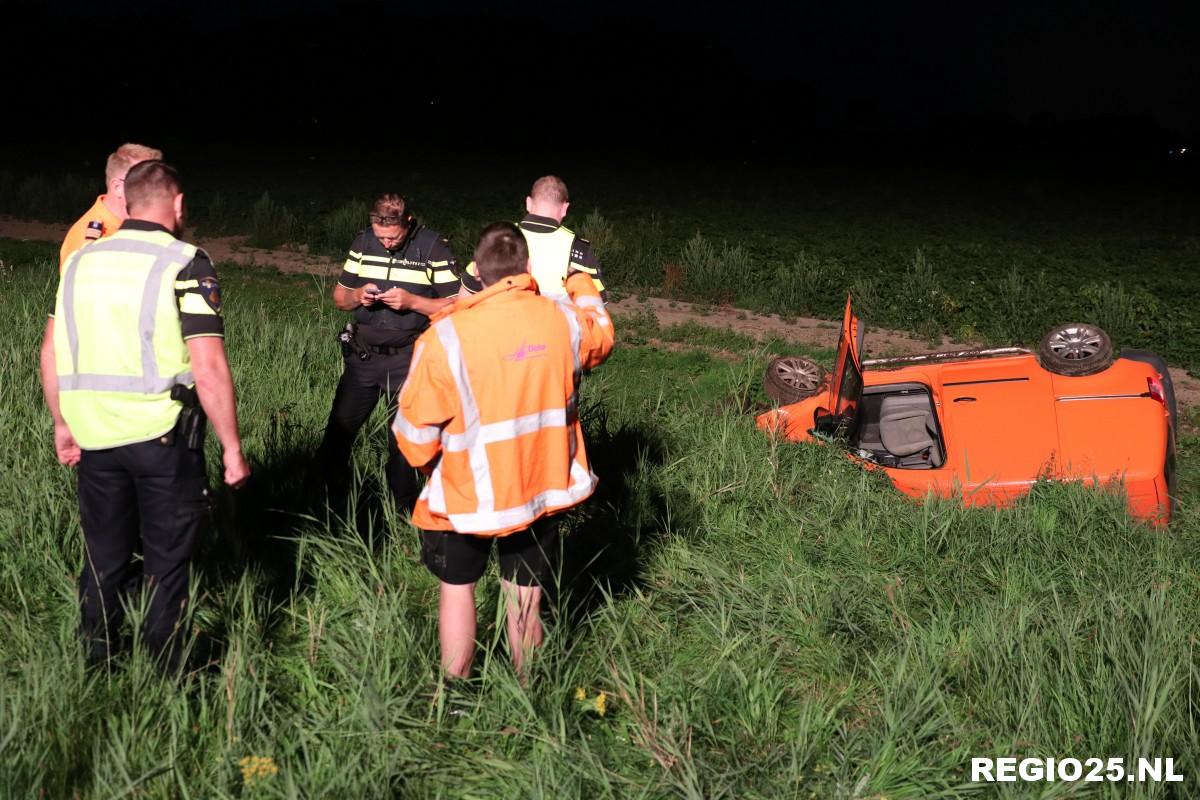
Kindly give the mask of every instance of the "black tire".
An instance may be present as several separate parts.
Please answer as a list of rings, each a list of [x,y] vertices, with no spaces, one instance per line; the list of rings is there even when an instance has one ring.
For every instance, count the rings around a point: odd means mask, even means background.
[[[1136,349],[1122,348],[1120,358],[1148,364],[1154,368],[1161,376],[1165,403],[1169,414],[1171,431],[1177,430],[1177,403],[1173,386],[1173,382],[1169,368],[1164,360],[1156,354],[1150,351]]]
[[[794,403],[816,394],[823,385],[826,377],[824,368],[810,359],[796,356],[787,356],[773,359],[768,366],[764,378],[764,390],[770,398],[780,404]]]
[[[1053,373],[1066,376],[1083,376],[1095,374],[1108,368],[1114,360],[1113,346],[1110,338],[1102,329],[1089,323],[1069,323],[1052,328],[1042,339],[1038,348],[1038,358],[1043,367]]]

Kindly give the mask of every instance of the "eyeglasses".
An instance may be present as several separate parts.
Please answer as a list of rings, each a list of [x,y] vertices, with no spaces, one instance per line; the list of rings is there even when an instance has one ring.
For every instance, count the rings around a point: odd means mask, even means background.
[[[392,226],[401,224],[401,218],[397,215],[382,215],[373,212],[369,214],[370,220],[373,224],[384,226]]]

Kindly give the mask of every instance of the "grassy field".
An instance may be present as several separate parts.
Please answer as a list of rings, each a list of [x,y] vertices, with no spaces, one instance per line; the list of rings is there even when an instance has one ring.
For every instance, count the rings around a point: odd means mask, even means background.
[[[53,248],[0,241],[0,326],[8,343],[0,357],[0,553],[0,797],[457,797],[922,798],[997,794],[968,782],[972,755],[1174,757],[1184,784],[1010,784],[1005,796],[1195,796],[1200,790],[1200,622],[1200,488],[1196,437],[1181,442],[1182,515],[1168,532],[1131,523],[1118,496],[1047,484],[1010,511],[964,510],[949,502],[914,505],[828,448],[776,444],[757,433],[751,415],[769,348],[749,349],[737,364],[686,347],[711,343],[701,330],[672,331],[681,353],[646,348],[647,321],[618,321],[622,346],[585,384],[585,424],[602,491],[570,520],[563,574],[550,608],[549,640],[527,690],[513,678],[497,623],[494,574],[481,585],[483,647],[476,690],[436,702],[436,584],[417,562],[416,533],[383,504],[381,414],[357,453],[362,502],[350,524],[304,508],[303,475],[319,438],[340,366],[333,334],[341,324],[321,281],[221,266],[230,347],[246,447],[256,476],[242,492],[218,492],[213,531],[202,552],[191,642],[195,667],[178,685],[166,683],[139,652],[111,672],[85,673],[76,641],[75,579],[82,555],[72,474],[55,463],[36,373],[37,346],[54,285]]]
[[[564,171],[575,199],[568,223],[591,238],[614,286],[624,290],[788,315],[839,317],[847,290],[853,292],[862,317],[875,326],[1003,344],[1035,344],[1052,325],[1086,320],[1104,326],[1118,346],[1153,348],[1177,365],[1200,370],[1200,237],[1200,208],[1147,177],[1135,188],[1035,176],[960,174],[945,169],[873,176],[866,168],[774,171],[709,166],[666,173],[630,169]],[[532,172],[512,166],[509,171],[378,165],[346,167],[309,161],[256,174],[198,169],[191,197],[192,216],[203,235],[246,234],[252,246],[275,247],[290,241],[337,259],[362,225],[372,187],[401,187],[426,222],[449,236],[458,253],[465,256],[484,223],[520,216]],[[98,190],[80,176],[21,176],[0,169],[0,214],[73,221]]]

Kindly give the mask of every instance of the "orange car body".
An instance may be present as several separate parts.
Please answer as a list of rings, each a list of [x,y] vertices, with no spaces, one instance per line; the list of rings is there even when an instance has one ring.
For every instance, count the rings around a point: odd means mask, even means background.
[[[914,497],[959,495],[969,505],[1005,505],[1028,492],[1038,479],[1122,486],[1132,515],[1160,526],[1169,522],[1172,511],[1174,425],[1169,373],[1159,357],[1143,353],[1144,360],[1121,357],[1097,374],[1072,378],[1047,371],[1034,354],[1011,347],[992,356],[981,356],[982,351],[945,356],[918,356],[906,365],[861,368],[861,329],[848,300],[834,373],[815,395],[759,415],[758,426],[797,442],[810,441],[818,430],[848,434],[852,456],[869,468],[883,470],[898,489]],[[894,449],[907,457],[898,457],[887,449],[889,420],[897,420],[903,435]],[[920,442],[922,428],[929,439]],[[930,444],[920,452],[908,451]],[[889,402],[897,411],[887,412]]]

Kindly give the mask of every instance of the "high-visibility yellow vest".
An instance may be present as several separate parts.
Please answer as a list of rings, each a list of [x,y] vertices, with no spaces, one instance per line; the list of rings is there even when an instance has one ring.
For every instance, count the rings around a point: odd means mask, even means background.
[[[574,233],[567,228],[560,226],[552,231],[544,232],[530,231],[520,227],[528,246],[532,274],[542,295],[552,297],[566,298],[565,281],[570,263],[572,246],[576,238]]]
[[[169,397],[174,384],[194,384],[188,350],[182,335],[175,291],[177,274],[197,255],[197,248],[163,231],[121,230],[76,252],[67,262],[56,294],[54,342],[61,412],[77,443],[84,449],[104,449],[154,439],[172,430],[182,405]]]

